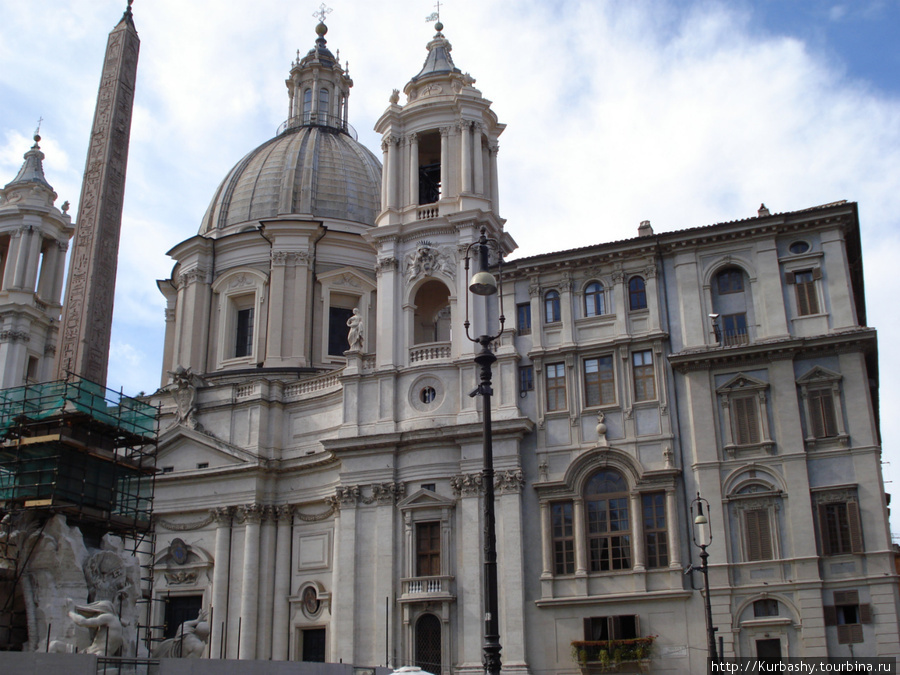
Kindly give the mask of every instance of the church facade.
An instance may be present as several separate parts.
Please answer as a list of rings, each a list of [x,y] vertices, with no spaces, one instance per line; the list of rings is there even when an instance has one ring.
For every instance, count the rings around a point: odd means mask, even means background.
[[[497,153],[503,126],[469,75],[456,68],[439,24],[423,65],[375,123],[383,140],[380,160],[358,142],[348,120],[351,79],[328,48],[322,23],[314,48],[293,63],[288,79],[289,115],[281,133],[243,158],[220,184],[197,234],[172,248],[173,274],[158,285],[167,302],[162,387],[150,398],[162,408],[154,508],[156,540],[150,624],[176,626],[206,609],[212,629],[209,658],[339,661],[361,665],[417,665],[440,675],[482,671],[482,429],[475,349],[467,336],[467,250],[483,230],[509,255],[517,246],[500,213]],[[502,659],[505,672],[574,673],[602,660],[594,643],[614,641],[607,657],[656,672],[693,673],[705,668],[707,639],[702,574],[695,540],[694,497],[708,499],[710,605],[724,656],[898,656],[898,589],[880,461],[876,332],[867,325],[857,205],[838,202],[789,213],[771,213],[763,206],[753,218],[658,235],[644,222],[634,238],[503,262],[502,306],[507,327],[495,344],[493,428]],[[48,217],[65,240],[68,217],[55,212]]]

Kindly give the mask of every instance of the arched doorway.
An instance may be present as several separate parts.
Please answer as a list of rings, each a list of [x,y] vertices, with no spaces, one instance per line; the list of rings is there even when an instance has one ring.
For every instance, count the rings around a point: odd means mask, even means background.
[[[415,625],[415,665],[430,673],[441,673],[441,622],[434,614],[427,613],[420,616]]]

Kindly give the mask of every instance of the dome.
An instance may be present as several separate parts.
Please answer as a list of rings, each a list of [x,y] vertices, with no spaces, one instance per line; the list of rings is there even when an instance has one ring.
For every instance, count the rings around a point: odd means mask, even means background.
[[[373,226],[380,209],[381,164],[374,154],[338,127],[307,125],[291,127],[246,155],[229,173],[219,187],[203,219],[199,234],[212,236],[234,226],[291,214],[300,214],[316,218],[342,219]]]

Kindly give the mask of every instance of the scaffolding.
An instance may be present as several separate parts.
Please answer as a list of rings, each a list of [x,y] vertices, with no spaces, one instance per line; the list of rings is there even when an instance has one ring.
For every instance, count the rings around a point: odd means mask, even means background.
[[[140,601],[148,602],[152,585],[152,561],[155,547],[151,520],[155,475],[155,454],[158,431],[158,410],[153,406],[76,376],[65,380],[21,386],[0,391],[0,517],[6,527],[0,528],[0,650],[19,649],[28,638],[21,597],[16,595],[20,579],[27,572],[29,554],[11,534],[17,523],[29,521],[31,528],[42,528],[54,515],[63,514],[69,526],[78,526],[87,541],[97,541],[108,532],[121,538],[127,551],[142,561]]]

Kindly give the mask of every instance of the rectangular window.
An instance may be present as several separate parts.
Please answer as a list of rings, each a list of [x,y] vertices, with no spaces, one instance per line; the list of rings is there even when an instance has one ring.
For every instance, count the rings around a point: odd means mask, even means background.
[[[822,438],[833,437],[837,435],[837,429],[832,389],[821,389],[819,390],[810,390],[807,396],[810,418],[809,422],[811,435],[816,438]]]
[[[38,379],[38,375],[39,357],[29,355],[26,367],[26,377],[25,375],[26,382],[36,382]]]
[[[660,492],[642,495],[643,526],[646,555],[646,568],[663,568],[668,566],[668,552],[665,501],[665,493]]]
[[[583,363],[584,375],[585,405],[588,407],[615,404],[616,396],[612,356],[597,357],[585,359]]]
[[[236,331],[234,357],[240,357],[250,356],[252,354],[253,342],[253,337],[254,307],[248,307],[250,308],[240,309],[236,312]]]
[[[863,626],[872,622],[872,610],[870,604],[859,602],[859,592],[855,590],[849,591],[833,591],[834,605],[823,607],[826,626],[837,626],[838,644],[864,643]]]
[[[758,399],[754,395],[731,398],[731,408],[733,417],[734,433],[734,440],[737,445],[752,445],[760,442]]]
[[[546,383],[547,411],[565,410],[567,405],[565,378],[565,364],[561,363],[547,365],[546,370]]]
[[[748,561],[772,560],[774,558],[768,509],[746,510],[744,514],[746,545],[746,556]]]
[[[798,312],[799,316],[811,315],[819,313],[819,305],[816,286],[816,281],[822,277],[821,268],[814,268],[812,269],[793,272],[789,272],[787,277],[788,283],[794,283],[796,292]]]
[[[859,514],[859,504],[853,500],[844,502],[830,502],[820,503],[818,508],[820,535],[822,543],[823,555],[838,555],[863,552],[863,548]]]
[[[530,303],[522,303],[516,305],[517,315],[517,326],[518,334],[522,335],[531,333],[531,307]]]
[[[524,392],[533,391],[534,387],[534,383],[533,366],[519,366],[519,391]]]
[[[573,516],[573,504],[569,502],[552,504],[551,509],[552,535],[554,562],[554,573],[558,575],[563,574],[573,574],[575,570],[575,562]]]
[[[779,616],[779,607],[777,599],[767,598],[758,600],[754,601],[753,605],[754,615],[755,618],[761,618]]]
[[[639,617],[635,615],[617,615],[619,616],[589,617],[584,619],[584,640],[589,641],[626,640],[640,638],[639,625]]]
[[[644,350],[632,353],[634,387],[635,397],[635,401],[641,401],[652,400],[656,398],[655,377],[651,350]]]
[[[441,574],[441,525],[438,521],[416,523],[416,577],[438,576]]]

